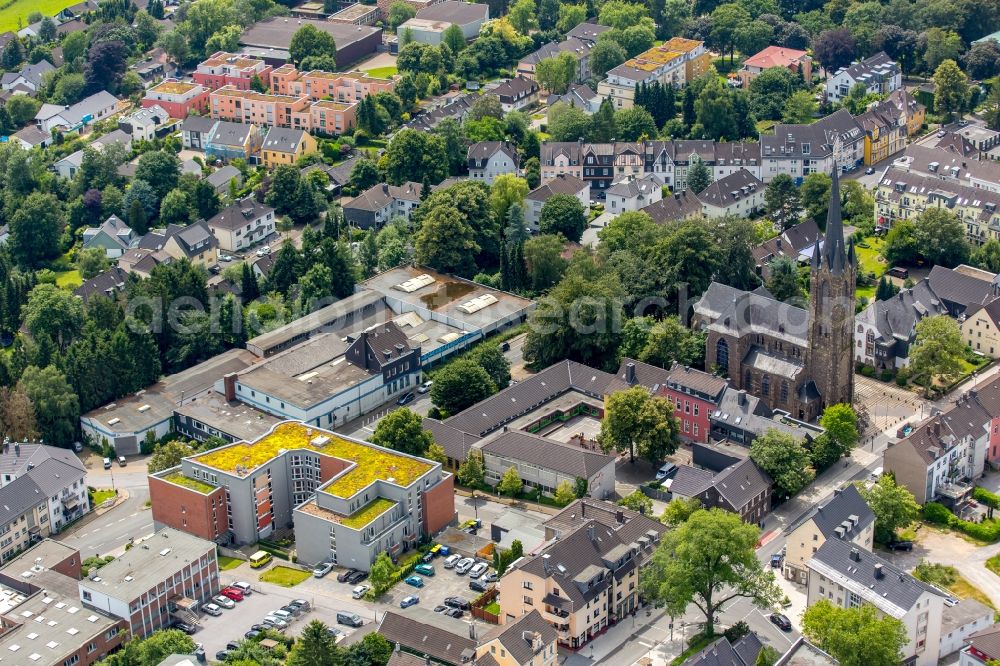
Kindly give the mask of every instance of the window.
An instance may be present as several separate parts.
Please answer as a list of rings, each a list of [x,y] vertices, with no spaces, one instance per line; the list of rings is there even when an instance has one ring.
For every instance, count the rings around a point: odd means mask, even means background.
[[[533,605],[533,599],[529,596],[525,595],[523,598],[523,603],[530,606]]]
[[[780,387],[780,402],[787,402],[789,395],[789,386],[787,380],[782,380]]]
[[[724,369],[729,367],[729,351],[728,344],[725,339],[721,339],[717,342],[716,349],[716,361],[717,365]]]
[[[533,589],[533,585],[531,581],[523,581],[523,588],[526,589],[531,590]]]
[[[770,380],[768,376],[764,375],[761,380],[761,392],[763,396],[768,397],[770,396]]]

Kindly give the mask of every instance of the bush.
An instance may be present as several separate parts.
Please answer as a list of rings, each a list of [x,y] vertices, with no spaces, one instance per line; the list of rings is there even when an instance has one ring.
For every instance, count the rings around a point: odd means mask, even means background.
[[[873,367],[866,365],[861,366],[860,374],[864,376],[869,378],[874,377],[875,371]]]
[[[908,380],[906,376],[902,375],[897,375],[895,379],[896,384],[901,388],[905,388],[908,384]]]
[[[893,375],[892,371],[887,369],[888,370],[883,370],[880,376],[880,380],[887,383],[893,380]]]
[[[956,517],[946,507],[938,503],[932,502],[927,502],[923,508],[923,516],[926,521],[937,525],[948,526]]]
[[[985,520],[980,523],[975,523],[957,519],[952,523],[952,527],[980,541],[992,543],[1000,540],[1000,521],[994,520]]]

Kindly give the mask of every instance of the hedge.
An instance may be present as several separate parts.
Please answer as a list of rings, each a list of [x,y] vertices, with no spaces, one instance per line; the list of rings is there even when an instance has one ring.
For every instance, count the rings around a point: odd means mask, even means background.
[[[259,542],[257,546],[259,550],[269,553],[273,556],[289,562],[290,558],[288,551],[270,545],[266,545]]]
[[[974,499],[994,509],[1000,508],[1000,496],[979,486],[976,486],[973,491],[972,495]]]
[[[927,502],[923,508],[923,515],[925,520],[933,524],[945,526],[950,525],[952,521],[957,519],[948,508],[938,503],[932,502]]]
[[[927,502],[923,508],[923,516],[927,522],[952,528],[978,540],[991,543],[1000,541],[1000,521],[993,519],[986,519],[981,522],[973,522],[960,519],[944,506],[933,502]]]

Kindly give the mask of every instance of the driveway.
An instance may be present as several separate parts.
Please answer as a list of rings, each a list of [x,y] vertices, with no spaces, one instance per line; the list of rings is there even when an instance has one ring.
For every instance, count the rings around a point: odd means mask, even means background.
[[[588,227],[584,231],[581,240],[581,245],[596,247],[599,241],[597,234],[602,229],[616,217],[616,215],[606,211],[589,223]]]

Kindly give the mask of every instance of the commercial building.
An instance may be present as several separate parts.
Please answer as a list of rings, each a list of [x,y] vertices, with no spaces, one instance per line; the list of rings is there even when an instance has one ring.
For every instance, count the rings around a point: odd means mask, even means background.
[[[220,583],[215,543],[166,526],[104,566],[91,577],[78,581],[79,597],[84,607],[124,620],[133,636],[146,637],[157,631],[168,628],[172,622],[179,620],[195,625],[199,623],[195,609],[219,591]]]
[[[381,16],[381,12],[377,6],[373,6],[360,3],[346,5],[344,8],[329,16],[327,20],[332,22],[363,26],[372,26],[378,23]]]
[[[337,50],[335,56],[338,67],[344,67],[375,53],[382,40],[382,29],[365,25],[356,25],[330,21],[281,17],[273,17],[256,23],[247,28],[239,39],[244,53],[261,58],[269,64],[279,66],[291,60],[288,51],[292,38],[297,30],[305,25],[309,25],[333,37]]]
[[[753,79],[766,70],[773,68],[784,68],[796,74],[801,74],[804,81],[808,84],[812,77],[812,57],[805,51],[771,45],[745,60],[737,75],[742,87],[748,88]]]
[[[147,90],[142,100],[142,106],[146,108],[158,106],[166,110],[172,118],[184,119],[193,111],[203,114],[208,108],[210,88],[201,85],[168,78]]]
[[[654,551],[666,529],[662,523],[633,511],[587,500],[579,500],[545,523],[546,539],[545,545],[511,565],[499,582],[500,624],[506,626],[524,615],[536,612],[556,630],[558,643],[575,649],[584,645],[609,626],[627,617],[639,604],[639,571]]]
[[[489,6],[485,4],[472,3],[455,0],[442,0],[417,10],[414,20],[418,22],[423,21],[434,23],[443,22],[447,26],[458,25],[461,30],[466,41],[473,40],[478,36],[483,25],[489,18]],[[397,30],[397,35],[402,36],[401,29],[411,23],[407,20]],[[414,29],[414,41],[421,41],[418,30]],[[428,41],[424,43],[436,44],[440,42]]]
[[[240,90],[250,90],[253,79],[255,75],[263,85],[267,85],[269,76],[272,68],[261,59],[220,51],[219,50],[200,63],[192,74],[193,81],[211,90],[215,90],[224,86],[232,86]]]
[[[827,78],[825,89],[825,95],[828,102],[833,103],[840,102],[849,95],[851,90],[857,85],[864,85],[867,94],[887,95],[902,87],[902,77],[900,65],[894,61],[884,52],[880,52],[870,57],[859,61],[853,62],[850,66],[841,68]]]
[[[806,563],[808,571],[807,605],[811,606],[824,598],[837,607],[848,608],[870,605],[878,611],[903,623],[906,641],[902,648],[903,661],[914,666],[935,666],[938,662],[943,611],[946,594],[937,588],[922,582],[881,558],[838,537],[826,541]]]
[[[454,520],[453,478],[440,464],[347,438],[319,428],[292,421],[278,424],[256,441],[237,443],[184,459],[180,467],[149,476],[155,522],[216,540],[240,544],[253,543],[295,523],[298,560],[311,564],[329,559],[343,566],[367,569],[380,552],[399,553],[413,547],[421,536],[435,533]]]
[[[840,539],[871,553],[874,536],[874,515],[855,485],[849,484],[842,489],[835,490],[833,499],[827,503],[815,506],[789,533],[786,542],[786,552],[781,571],[785,577],[800,584],[808,584],[807,562],[828,539]]]
[[[218,241],[220,249],[227,252],[241,252],[271,235],[275,230],[275,219],[274,209],[257,201],[254,197],[247,197],[225,208],[207,221],[209,228]]]

